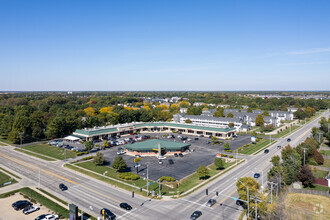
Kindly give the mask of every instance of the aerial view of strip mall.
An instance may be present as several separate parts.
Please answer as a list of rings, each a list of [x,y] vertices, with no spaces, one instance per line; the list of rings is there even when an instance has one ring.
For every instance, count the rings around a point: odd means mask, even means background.
[[[316,0],[263,1],[225,0],[141,0],[137,1],[119,0],[47,0],[0,0],[0,220],[211,220],[330,220],[330,1]]]

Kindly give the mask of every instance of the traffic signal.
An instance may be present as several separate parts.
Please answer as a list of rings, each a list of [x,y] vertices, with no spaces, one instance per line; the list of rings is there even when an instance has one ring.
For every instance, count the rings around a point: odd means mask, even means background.
[[[216,196],[220,195],[218,194],[220,193],[216,192]]]
[[[208,195],[208,189],[206,189],[206,195]]]
[[[134,198],[134,191],[132,191],[132,198]]]

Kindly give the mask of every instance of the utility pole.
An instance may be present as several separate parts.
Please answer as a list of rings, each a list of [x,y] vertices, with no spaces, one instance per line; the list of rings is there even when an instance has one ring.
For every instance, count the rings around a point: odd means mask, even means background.
[[[303,148],[304,152],[304,161],[303,165],[305,166],[305,152],[307,148]]]
[[[277,183],[267,181],[271,184],[271,203],[272,205],[272,201],[273,189],[273,185],[277,185]]]
[[[39,169],[39,178],[38,187],[40,190],[40,166]]]
[[[259,219],[258,218],[258,214],[256,213],[258,213],[257,204],[258,202],[262,202],[263,201],[256,197],[253,197],[253,199],[255,202],[255,220]]]
[[[20,141],[20,145],[22,145],[22,136],[24,133],[23,132],[19,132]]]
[[[149,196],[149,189],[148,176],[148,162],[147,164],[147,196]]]

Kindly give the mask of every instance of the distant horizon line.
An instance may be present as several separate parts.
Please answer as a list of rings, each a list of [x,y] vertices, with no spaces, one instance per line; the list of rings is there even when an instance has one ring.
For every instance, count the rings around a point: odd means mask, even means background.
[[[7,93],[15,93],[34,92],[66,92],[64,93],[73,92],[330,92],[330,90],[9,90],[7,91],[0,91],[0,94]]]

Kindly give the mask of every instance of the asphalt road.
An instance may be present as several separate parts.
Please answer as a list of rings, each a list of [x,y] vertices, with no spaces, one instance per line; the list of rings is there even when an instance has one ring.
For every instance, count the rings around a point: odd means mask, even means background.
[[[262,152],[255,156],[251,156],[247,157],[247,161],[235,168],[188,196],[183,198],[166,201],[148,200],[144,197],[136,195],[135,198],[131,198],[131,193],[111,186],[99,181],[64,168],[61,166],[63,161],[48,162],[28,156],[19,152],[12,150],[12,147],[6,146],[0,147],[0,163],[24,177],[31,180],[31,184],[38,185],[40,169],[40,179],[41,187],[53,193],[61,199],[77,204],[81,209],[95,216],[99,216],[100,209],[104,207],[111,209],[117,215],[117,219],[144,219],[148,220],[159,219],[188,219],[193,211],[198,210],[203,212],[201,219],[236,219],[241,210],[229,196],[236,197],[236,187],[234,178],[238,178],[246,176],[252,176],[255,171],[264,170],[265,175],[270,166],[270,158],[275,155],[281,152],[275,147],[279,145],[283,146],[287,145],[287,138],[282,138],[269,148],[270,152],[267,155]],[[311,128],[318,125],[318,118],[289,136],[292,140],[289,144],[295,146],[305,139],[310,133]],[[120,202],[127,202],[133,206],[133,210],[129,212],[118,207]],[[211,208],[204,206],[209,198],[214,198],[219,202]],[[63,192],[59,190],[58,185],[64,182],[70,189]],[[209,197],[204,194],[207,187],[210,191]],[[221,194],[217,197],[212,191],[217,191]],[[218,205],[221,202],[223,206]]]

